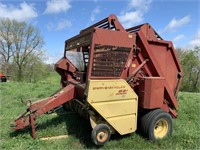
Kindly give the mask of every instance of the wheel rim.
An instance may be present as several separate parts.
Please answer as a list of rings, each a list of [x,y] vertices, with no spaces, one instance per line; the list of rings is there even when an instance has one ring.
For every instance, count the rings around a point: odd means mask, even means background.
[[[106,141],[108,137],[108,132],[105,130],[101,130],[103,131],[98,132],[97,136],[97,140],[102,143]]]
[[[165,137],[167,135],[169,127],[168,128],[168,124],[167,120],[163,119],[161,119],[157,121],[154,127],[154,134],[156,139]]]

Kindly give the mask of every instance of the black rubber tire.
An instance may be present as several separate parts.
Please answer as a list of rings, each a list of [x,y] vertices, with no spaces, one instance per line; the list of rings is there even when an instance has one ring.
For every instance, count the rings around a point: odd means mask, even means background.
[[[140,120],[140,129],[144,136],[153,141],[154,141],[165,138],[166,137],[172,133],[172,118],[169,113],[166,112],[160,109],[156,109],[156,110],[151,111],[143,116]],[[163,125],[165,129],[163,129],[164,135],[161,135],[161,137],[158,137],[158,135],[155,135],[154,129],[158,126],[157,125],[160,121],[162,125]],[[165,130],[167,131],[164,131]]]
[[[98,124],[92,131],[91,135],[92,141],[95,143],[93,144],[99,145],[103,145],[107,142],[108,142],[111,136],[111,134],[109,126],[105,124]],[[102,132],[106,134],[107,135],[103,135],[107,137],[102,137],[104,138],[106,139],[104,139],[101,141],[102,140],[98,138],[102,138],[101,137],[99,137]]]
[[[6,77],[2,77],[1,80],[1,82],[6,82],[7,81]]]
[[[7,77],[6,79],[5,77],[3,82],[7,82]]]

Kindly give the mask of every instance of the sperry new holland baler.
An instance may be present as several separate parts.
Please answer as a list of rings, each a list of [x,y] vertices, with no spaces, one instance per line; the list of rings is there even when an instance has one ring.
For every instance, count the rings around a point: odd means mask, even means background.
[[[111,134],[117,132],[121,135],[132,133],[138,128],[151,140],[155,140],[164,138],[172,132],[172,118],[177,118],[177,111],[178,103],[176,99],[182,79],[182,70],[171,41],[164,41],[154,30],[149,24],[144,24],[128,29],[124,29],[114,14],[91,26],[83,30],[76,36],[65,41],[64,57],[59,60],[55,66],[55,70],[61,75],[61,80],[62,90],[50,97],[46,99],[34,102],[30,102],[26,111],[19,116],[12,125],[13,130],[23,129],[31,124],[33,137],[36,138],[35,128],[34,123],[37,117],[58,107],[63,106],[71,109],[77,112],[82,116],[89,120],[93,129],[91,136],[94,143],[98,145],[104,145],[110,138]],[[79,64],[77,60],[82,60],[83,64]]]

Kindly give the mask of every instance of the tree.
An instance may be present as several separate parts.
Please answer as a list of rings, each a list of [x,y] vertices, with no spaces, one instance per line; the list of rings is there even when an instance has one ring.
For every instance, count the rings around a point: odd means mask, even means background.
[[[184,75],[183,79],[183,83],[181,87],[182,92],[183,91],[194,92],[199,92],[200,90],[200,85],[199,87],[200,81],[200,47],[195,47],[194,49],[185,51],[180,49],[177,50],[177,53],[183,69]]]
[[[16,65],[17,77],[18,80],[21,81],[23,77],[23,70],[29,61],[28,62],[29,56],[33,55],[39,51],[43,47],[44,43],[43,39],[40,34],[38,29],[31,25],[26,23],[27,22],[18,22],[15,20],[11,20],[7,18],[5,19],[1,19],[0,22],[0,54],[2,58],[3,56],[4,66],[9,64]],[[5,72],[7,73],[7,68],[5,68]],[[12,62],[9,61],[13,60],[12,61]]]
[[[23,75],[23,80],[29,82],[36,82],[45,77],[46,76],[48,76],[50,72],[48,69],[48,65],[43,62],[43,57],[42,57],[43,55],[42,50],[41,52],[33,54],[30,54],[28,58],[26,60],[24,68],[25,68],[23,72],[24,76]]]
[[[177,48],[176,51],[179,61],[182,62],[184,58],[187,53],[188,52],[180,48]]]
[[[12,38],[10,34],[12,33],[12,26],[11,21],[10,21],[6,19],[4,20],[0,20],[0,49],[1,65],[1,70],[5,73],[3,74],[7,74],[7,68],[9,67],[7,67],[10,61],[11,55],[12,57],[11,47],[12,43],[12,39],[10,38]]]

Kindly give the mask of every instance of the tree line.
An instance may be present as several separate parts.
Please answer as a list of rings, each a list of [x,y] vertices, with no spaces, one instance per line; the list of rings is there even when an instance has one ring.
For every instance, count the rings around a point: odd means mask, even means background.
[[[200,47],[198,46],[197,46],[192,49],[188,49],[186,50],[179,48],[176,49],[176,51],[184,73],[183,80],[180,91],[195,92],[200,92]]]
[[[13,80],[20,81],[32,82],[36,82],[42,79],[46,78],[53,69],[52,65],[45,64],[43,60],[45,59],[44,51],[42,49],[44,45],[44,41],[38,29],[32,25],[25,22],[18,22],[15,20],[11,20],[7,18],[5,19],[0,19],[0,68],[1,66],[0,72],[7,75],[11,75]],[[199,92],[200,90],[200,46],[194,48],[185,50],[186,49],[178,48],[176,50],[178,57],[183,69],[184,75],[183,82],[181,87],[181,91],[195,92]]]
[[[39,30],[35,27],[32,25],[25,22],[18,22],[15,20],[10,20],[9,18],[5,18],[0,20],[0,60],[1,72],[2,72],[6,75],[10,75],[13,80],[19,81],[36,82],[42,78],[46,77],[48,75],[49,71],[49,66],[47,65],[43,62],[44,56],[44,52],[42,49],[44,45],[43,37],[40,34]]]

